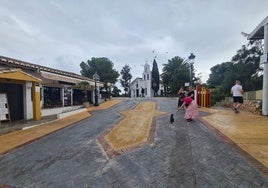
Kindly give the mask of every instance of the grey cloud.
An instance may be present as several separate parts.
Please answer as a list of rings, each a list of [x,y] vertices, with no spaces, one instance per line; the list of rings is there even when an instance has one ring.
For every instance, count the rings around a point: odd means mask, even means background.
[[[142,65],[147,61],[152,64],[153,57],[157,55],[157,61],[160,71],[163,64],[175,56],[187,57],[192,52],[197,55],[195,65],[198,72],[203,72],[204,77],[208,76],[210,68],[219,63],[230,60],[242,44],[246,44],[247,40],[240,35],[240,31],[251,32],[267,14],[268,0],[258,0],[258,3],[248,0],[234,0],[218,1],[204,0],[200,1],[194,0],[171,0],[167,1],[159,0],[117,0],[113,1],[107,0],[96,1],[92,0],[68,1],[56,0],[39,1],[33,0],[12,0],[1,0],[0,15],[1,26],[0,33],[0,50],[3,55],[27,61],[31,61],[67,71],[80,72],[79,63],[93,57],[107,57],[112,60],[118,72],[126,64],[131,65],[133,77],[140,76],[142,72]]]

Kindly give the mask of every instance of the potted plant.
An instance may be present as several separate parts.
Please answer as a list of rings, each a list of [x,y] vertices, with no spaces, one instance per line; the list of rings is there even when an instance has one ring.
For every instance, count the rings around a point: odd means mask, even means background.
[[[87,96],[87,92],[91,87],[89,83],[85,81],[81,81],[83,82],[78,83],[78,87],[83,90],[84,94],[82,100],[84,106],[87,107],[89,106],[89,101]]]

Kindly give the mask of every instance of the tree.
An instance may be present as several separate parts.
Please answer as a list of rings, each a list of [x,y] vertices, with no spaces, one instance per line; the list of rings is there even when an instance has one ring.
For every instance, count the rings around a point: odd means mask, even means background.
[[[263,53],[263,49],[262,45],[260,41],[249,41],[248,45],[243,45],[232,58],[232,61],[219,64],[211,68],[211,73],[207,82],[209,86],[215,88],[213,95],[213,101],[216,102],[214,99],[222,99],[227,96],[230,96],[230,89],[237,79],[242,81],[243,89],[246,91],[250,91],[262,89],[262,81],[263,77],[262,74],[263,70],[260,66],[259,56]]]
[[[247,46],[244,45],[238,50],[236,55],[232,57],[232,61],[223,63],[215,66],[210,69],[211,73],[207,82],[210,87],[222,86],[222,91],[226,92],[226,94],[229,94],[229,88],[233,85],[235,80],[238,79],[242,81],[244,90],[257,90],[262,88],[262,68],[260,68],[259,59],[260,56],[263,52],[262,45],[259,44],[259,42],[249,42]]]
[[[158,66],[155,60],[155,58],[153,62],[152,75],[152,88],[154,92],[154,96],[156,96],[159,89],[159,84],[160,80],[159,77],[159,73]]]
[[[118,97],[119,96],[121,91],[117,86],[113,86],[112,95],[114,97]]]
[[[189,74],[189,66],[187,62],[182,58],[178,56],[176,56],[170,60],[168,60],[168,63],[163,65],[163,72],[161,75],[165,91],[166,92],[170,90],[171,93],[175,94],[178,92],[178,88],[179,88],[185,84],[187,82],[189,82],[190,75]]]
[[[116,83],[119,76],[119,73],[112,67],[114,66],[112,62],[108,58],[104,57],[97,58],[93,57],[92,56],[91,60],[87,60],[87,62],[81,62],[80,66],[82,70],[80,71],[81,75],[92,79],[95,72],[100,76],[100,81],[105,83],[104,84],[104,85],[106,92],[108,87],[107,83],[111,83],[114,84]]]
[[[214,66],[210,69],[211,73],[209,76],[209,80],[208,78],[207,83],[211,88],[214,87],[221,85],[223,80],[224,80],[225,73],[227,72],[228,68],[229,67],[230,67],[232,63],[230,62],[225,62]]]
[[[260,65],[260,57],[263,53],[263,46],[261,42],[262,41],[256,40],[258,41],[251,41],[250,40],[246,47],[244,44],[237,52],[237,53],[232,59],[232,60],[237,66],[237,70],[239,74],[239,78],[243,83],[243,88],[248,91],[262,89],[263,69]]]
[[[130,66],[126,64],[122,69],[120,73],[121,75],[120,83],[123,88],[124,88],[125,94],[126,96],[126,93],[128,90],[130,82],[132,78],[132,76],[130,72],[131,68]]]

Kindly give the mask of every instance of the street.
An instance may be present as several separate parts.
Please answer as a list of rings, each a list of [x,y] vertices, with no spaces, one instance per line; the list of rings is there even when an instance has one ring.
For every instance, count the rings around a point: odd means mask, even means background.
[[[252,165],[229,144],[225,142],[198,120],[191,122],[186,122],[184,118],[184,111],[176,111],[177,103],[176,99],[160,98],[152,98],[148,99],[142,98],[140,99],[134,99],[124,100],[120,103],[106,110],[94,111],[91,117],[77,123],[10,152],[0,157],[0,185],[8,185],[12,187],[25,187],[29,188],[44,187],[99,187],[103,188],[107,187],[181,187],[185,188],[200,187],[252,187],[256,188],[261,187],[268,187],[268,178]],[[120,155],[113,157],[108,156],[98,139],[100,136],[120,122],[124,117],[119,112],[132,109],[139,104],[149,100],[157,103],[157,110],[167,113],[155,118],[155,129],[153,142],[144,143],[139,147],[127,150]],[[170,114],[173,113],[175,121],[172,125],[170,122]]]

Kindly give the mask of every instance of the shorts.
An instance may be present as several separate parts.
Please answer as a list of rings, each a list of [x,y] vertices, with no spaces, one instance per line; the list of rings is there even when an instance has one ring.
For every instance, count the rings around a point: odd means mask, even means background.
[[[233,102],[236,103],[238,102],[239,103],[243,104],[243,97],[241,96],[233,96]]]

